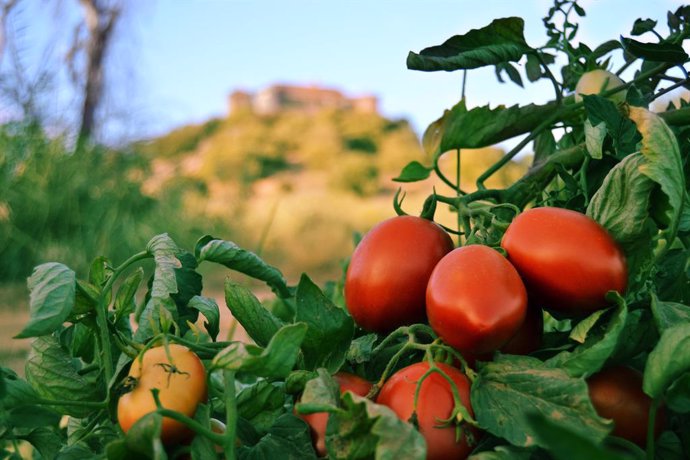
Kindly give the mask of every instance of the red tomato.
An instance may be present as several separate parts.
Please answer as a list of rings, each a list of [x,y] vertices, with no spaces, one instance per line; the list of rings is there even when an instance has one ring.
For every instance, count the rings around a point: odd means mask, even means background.
[[[598,414],[602,417],[613,420],[615,425],[612,435],[624,438],[644,448],[646,444],[649,413],[652,399],[642,391],[643,377],[641,373],[628,367],[618,366],[605,369],[589,378],[587,382],[591,401]],[[665,414],[662,407],[657,412],[655,422],[655,436],[659,436],[663,429]]]
[[[428,320],[433,330],[447,343],[461,352],[476,356],[498,349],[514,336],[524,321],[527,309],[527,296],[525,288],[515,268],[497,251],[489,247],[480,245],[470,245],[453,250],[438,263],[429,280],[426,297]]]
[[[438,225],[428,220],[412,216],[400,216],[383,221],[366,234],[353,253],[346,276],[345,293],[347,308],[357,324],[366,330],[380,332],[387,332],[401,326],[425,321],[425,292],[428,279],[436,263],[446,254],[453,249],[453,243],[449,235]]]
[[[130,368],[129,377],[136,382],[133,390],[120,397],[117,408],[118,422],[125,433],[143,416],[156,410],[155,401],[150,389],[159,389],[159,400],[164,408],[181,412],[189,417],[193,417],[199,404],[205,401],[207,396],[206,374],[204,366],[199,357],[183,345],[171,344],[166,349],[162,346],[149,349],[143,354],[141,360],[135,359]],[[180,422],[163,417],[161,440],[166,444],[183,442],[192,438],[193,432]]]
[[[451,387],[447,380],[435,371],[422,382],[417,403],[416,413],[419,430],[426,440],[427,448],[427,460],[465,459],[472,450],[465,436],[468,425],[463,425],[463,434],[456,440],[456,426],[439,427],[440,421],[450,417],[454,408],[454,401]],[[397,372],[384,384],[377,398],[377,403],[390,407],[402,420],[409,421],[414,411],[414,399],[418,381],[429,368],[428,362],[420,362],[404,368]],[[469,413],[473,416],[470,400],[470,381],[459,369],[437,362],[438,367],[444,371],[456,384],[462,404],[467,408]],[[471,430],[472,435],[476,435],[475,431]]]
[[[545,207],[527,210],[517,216],[508,228],[502,240],[502,246],[506,251],[510,260],[523,278],[530,294],[530,300],[542,307],[573,314],[585,314],[608,306],[604,295],[611,290],[624,293],[627,281],[627,268],[624,255],[616,243],[601,225],[583,214],[565,209]]]
[[[326,455],[327,451],[325,443],[325,436],[329,414],[324,412],[311,414],[299,415],[309,425],[313,442],[318,455],[322,457]],[[372,384],[368,381],[358,376],[344,372],[339,372],[333,376],[340,386],[341,394],[349,391],[360,396],[366,396],[372,388]]]

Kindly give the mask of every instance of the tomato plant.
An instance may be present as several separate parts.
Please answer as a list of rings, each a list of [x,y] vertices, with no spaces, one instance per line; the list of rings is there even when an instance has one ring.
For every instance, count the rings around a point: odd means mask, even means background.
[[[594,220],[576,211],[549,207],[531,209],[520,214],[510,225],[506,231],[501,244],[529,288],[531,301],[542,307],[565,312],[580,314],[603,308],[608,305],[605,297],[608,291],[624,293],[627,281],[627,267],[624,254],[606,230]]]
[[[624,82],[616,75],[606,70],[600,69],[596,69],[585,73],[581,76],[575,88],[575,93],[576,101],[580,102],[583,95],[588,95],[597,94],[623,86]],[[622,90],[612,94],[611,99],[615,102],[621,103],[625,101],[626,97],[626,91]]]
[[[506,259],[494,249],[479,245],[470,245],[453,250],[438,263],[431,275],[427,289],[427,312],[430,325],[443,340],[460,351],[475,355],[493,351],[505,344],[514,336],[525,320],[527,308],[527,293],[518,273]]]
[[[467,458],[476,440],[477,433],[466,424],[456,425],[456,398],[447,377],[456,385],[457,397],[469,414],[473,414],[469,399],[470,381],[460,370],[437,362],[437,371],[431,371],[428,363],[422,362],[413,364],[398,371],[386,381],[377,398],[377,402],[391,408],[402,420],[412,420],[426,440],[427,460],[458,459]]]
[[[198,405],[206,400],[207,394],[205,369],[200,359],[186,347],[176,344],[148,349],[141,357],[133,361],[126,381],[132,391],[128,391],[119,398],[117,408],[117,417],[120,426],[125,433],[145,415],[154,412],[158,406],[150,390],[154,389],[158,390],[158,400],[163,408],[180,412],[190,417],[194,415]],[[169,418],[163,418],[162,424],[161,439],[167,444],[191,437],[192,433],[184,424]]]
[[[386,332],[400,326],[423,321],[425,314],[425,298],[426,284],[436,263],[454,247],[449,235],[435,223],[419,217],[409,216],[398,216],[381,223],[366,234],[355,250],[350,261],[345,282],[345,296],[347,308],[358,325],[369,331]]]
[[[662,96],[689,85],[687,43],[690,38],[690,5],[666,13],[667,25],[641,18],[614,40],[591,46],[576,36],[586,11],[574,0],[556,0],[545,16],[546,43],[527,44],[522,18],[503,18],[407,56],[408,68],[425,71],[460,71],[469,80],[477,67],[493,67],[498,77],[522,86],[539,80],[553,88],[553,100],[525,105],[472,106],[465,94],[427,129],[422,140],[425,152],[394,180],[403,185],[435,177],[421,218],[407,216],[397,193],[392,207],[398,215],[373,228],[355,249],[347,273],[321,287],[304,274],[295,285],[288,282],[278,268],[231,241],[203,235],[191,250],[182,249],[168,234],[155,235],[141,251],[118,265],[98,256],[84,274],[56,262],[39,265],[29,278],[30,318],[17,337],[33,339],[23,376],[0,366],[0,458],[13,457],[28,444],[43,458],[163,458],[189,455],[192,459],[316,458],[421,460],[427,458],[624,460],[641,459],[687,460],[690,447],[690,230],[689,158],[690,109],[687,103],[661,104]],[[260,300],[232,275],[225,281],[223,306],[202,293],[201,263],[245,275],[268,285],[275,298]],[[460,167],[464,150],[497,144],[512,146],[494,165],[472,178]],[[503,187],[491,187],[487,181],[519,154],[532,159],[530,171]],[[221,308],[227,308],[251,337],[250,343],[219,338]],[[308,420],[325,419],[325,440],[314,445]],[[342,373],[357,374],[374,383],[343,392],[355,382]],[[436,207],[444,207],[453,224],[432,222]],[[133,391],[122,396],[130,372],[139,379]],[[213,429],[214,418],[226,424],[222,433]],[[454,176],[444,166],[455,161]],[[598,74],[604,81],[586,82]]]

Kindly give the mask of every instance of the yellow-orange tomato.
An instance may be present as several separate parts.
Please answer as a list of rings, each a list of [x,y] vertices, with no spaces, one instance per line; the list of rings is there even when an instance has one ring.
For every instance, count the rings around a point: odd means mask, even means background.
[[[198,405],[206,400],[207,392],[205,368],[199,357],[183,345],[171,344],[166,348],[161,346],[147,350],[141,358],[133,362],[129,372],[129,377],[134,383],[133,390],[123,395],[118,402],[118,419],[120,426],[125,433],[143,416],[156,410],[156,405],[151,390],[155,388],[159,390],[158,397],[163,408],[180,412],[192,418]],[[185,425],[166,417],[163,421],[161,439],[166,444],[182,442],[191,438],[193,434]]]

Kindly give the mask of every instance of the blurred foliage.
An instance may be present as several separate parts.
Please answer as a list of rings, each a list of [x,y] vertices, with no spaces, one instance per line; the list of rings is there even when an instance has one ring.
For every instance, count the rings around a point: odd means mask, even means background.
[[[148,159],[131,151],[116,151],[97,146],[70,151],[63,138],[50,138],[35,124],[13,123],[0,126],[0,258],[4,261],[0,266],[0,280],[20,279],[29,275],[32,267],[42,262],[59,260],[84,271],[95,254],[108,254],[116,261],[132,253],[143,249],[150,236],[165,231],[186,244],[192,244],[201,232],[214,229],[213,222],[190,218],[191,214],[183,209],[181,189],[193,188],[186,179],[176,187],[166,188],[165,199],[156,199],[141,192],[143,180],[150,175]]]

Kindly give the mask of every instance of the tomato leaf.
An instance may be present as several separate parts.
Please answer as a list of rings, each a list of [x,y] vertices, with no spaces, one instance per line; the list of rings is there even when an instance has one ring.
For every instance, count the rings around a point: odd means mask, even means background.
[[[280,297],[286,298],[293,296],[281,272],[276,268],[267,264],[257,255],[241,248],[232,242],[222,240],[206,235],[198,240],[195,250],[195,254],[198,261],[208,261],[218,263],[225,266],[230,269],[243,273],[251,277],[265,282]]]
[[[318,376],[310,380],[306,384],[302,397],[300,401],[295,407],[298,413],[303,414],[308,414],[322,412],[336,412],[338,408],[340,399],[340,387],[327,370],[322,368],[317,370]]]
[[[656,325],[660,333],[674,326],[681,324],[686,324],[690,323],[690,307],[676,302],[672,302],[660,301],[656,295],[652,294],[651,304],[651,308]]]
[[[623,298],[615,292],[606,296],[609,301],[614,301],[619,305],[615,308],[606,313],[609,317],[607,325],[587,334],[585,342],[577,347],[572,351],[563,351],[545,362],[545,366],[559,367],[573,377],[586,377],[600,370],[616,349],[619,338],[625,326],[627,317],[627,307]]]
[[[42,458],[50,459],[55,458],[63,445],[63,438],[55,428],[51,427],[40,427],[31,431],[22,438],[30,443],[40,454]]]
[[[586,318],[579,322],[571,331],[569,338],[579,343],[584,343],[586,339],[589,332],[598,321],[601,316],[605,313],[605,310],[600,310],[593,313]]]
[[[202,276],[195,270],[198,266],[196,259],[191,253],[184,251],[177,251],[176,256],[182,265],[174,270],[177,289],[177,293],[172,293],[171,296],[177,307],[177,316],[174,320],[180,325],[182,335],[187,330],[186,321],[193,323],[198,319],[198,311],[188,306],[189,301],[195,296],[200,295],[202,291]]]
[[[636,124],[639,131],[642,135],[641,151],[648,163],[640,167],[640,172],[661,186],[663,194],[651,202],[652,210],[658,210],[655,216],[662,231],[662,236],[668,244],[672,244],[678,230],[681,215],[683,208],[683,199],[686,194],[686,186],[679,146],[675,136],[664,120],[657,115],[644,108],[630,107],[629,112],[630,119]]]
[[[646,394],[655,399],[661,398],[670,385],[684,373],[690,371],[690,323],[682,323],[664,330],[661,334],[660,340],[649,355],[645,366],[643,388]]]
[[[583,379],[571,377],[562,369],[548,367],[538,359],[524,356],[499,355],[495,361],[484,364],[480,369],[471,391],[471,402],[479,424],[487,431],[496,436],[504,438],[514,445],[525,447],[536,445],[549,447],[540,443],[537,431],[530,424],[527,414],[535,411],[559,420],[560,425],[596,442],[601,441],[611,429],[610,425],[596,414],[589,398],[587,386]]]
[[[261,305],[259,301],[248,288],[235,283],[231,279],[226,279],[225,284],[225,297],[226,303],[235,318],[244,328],[252,339],[260,346],[266,346],[274,335],[282,327],[283,322]]]
[[[391,180],[398,182],[412,182],[421,181],[427,179],[430,175],[433,169],[423,165],[417,161],[412,161],[405,166],[401,172],[399,176]]]
[[[237,408],[239,416],[246,421],[250,423],[254,431],[260,435],[268,433],[271,427],[280,415],[284,412],[285,398],[286,397],[283,384],[275,382],[272,383],[265,380],[259,380],[253,385],[247,388],[242,389],[237,395]]]
[[[106,256],[98,256],[91,263],[88,276],[88,282],[98,288],[102,288],[112,275],[113,271],[111,262]]]
[[[247,372],[257,376],[271,378],[285,378],[293,368],[298,358],[301,344],[307,332],[308,327],[304,322],[284,326],[275,333],[265,349],[260,347],[240,342],[233,342],[215,356],[212,362],[212,368]]]
[[[28,280],[28,287],[30,291],[30,320],[15,338],[37,337],[49,334],[58,329],[71,313],[75,303],[76,276],[74,272],[66,266],[58,263],[48,263],[37,266]]]
[[[631,35],[638,36],[651,31],[656,27],[657,21],[650,19],[644,19],[639,18],[635,20],[632,28]]]
[[[295,321],[307,323],[308,329],[301,348],[304,354],[305,369],[311,370],[321,367],[325,367],[331,372],[335,372],[343,365],[354,331],[354,322],[351,316],[344,310],[334,305],[306,275],[302,275],[296,293],[296,312]]]
[[[474,454],[467,458],[469,460],[528,460],[532,459],[533,450],[520,448],[513,446],[498,446],[492,451],[485,451]]]
[[[374,347],[374,344],[377,340],[378,336],[374,333],[370,333],[352,340],[346,356],[346,359],[350,362],[358,364],[370,361]]]
[[[264,460],[274,458],[289,460],[308,460],[317,458],[313,448],[308,425],[296,416],[286,413],[279,417],[266,435],[262,437],[258,443],[250,447],[242,446],[237,449],[239,460]]]
[[[179,250],[177,246],[171,238],[166,234],[161,234],[152,238],[147,245],[147,252],[153,256],[155,261],[155,269],[150,294],[152,298],[165,299],[178,292],[175,269],[182,267],[182,264],[176,256]]]
[[[597,159],[603,159],[603,149],[604,141],[607,132],[606,127],[606,123],[602,122],[594,126],[589,119],[586,119],[584,125],[585,143],[587,151],[592,158]]]
[[[426,445],[423,437],[412,425],[399,419],[395,413],[389,408],[375,403],[363,397],[355,395],[351,392],[347,392],[341,398],[342,410],[331,414],[327,427],[326,436],[326,447],[331,458],[340,458],[357,459],[374,458],[382,460],[424,460],[426,456]]]
[[[189,307],[197,310],[203,314],[207,321],[204,322],[204,326],[211,337],[215,341],[219,332],[220,326],[220,314],[218,305],[214,299],[207,297],[196,295],[189,300]]]
[[[127,449],[140,454],[146,455],[147,458],[160,459],[166,459],[167,457],[161,439],[163,417],[156,413],[152,412],[143,416],[130,428],[125,437],[126,445]]]
[[[621,37],[621,42],[626,52],[630,53],[635,57],[657,62],[663,62],[675,64],[681,64],[685,62],[689,59],[681,44],[663,43],[648,43],[642,42],[629,38]]]
[[[78,363],[60,343],[55,336],[43,336],[33,341],[25,367],[26,378],[38,395],[46,399],[62,401],[102,401],[105,395],[104,384],[92,374],[81,375],[81,367]],[[76,405],[55,405],[55,409],[62,413],[78,417],[86,416],[95,409]]]
[[[673,382],[669,387],[667,391],[665,400],[667,405],[672,411],[680,413],[690,413],[690,372],[686,372]]]
[[[132,273],[131,273],[118,289],[115,299],[114,307],[116,316],[116,321],[120,318],[127,316],[134,311],[136,307],[135,300],[136,293],[143,279],[144,273],[143,268],[140,267]]]
[[[480,29],[474,29],[463,35],[455,35],[440,45],[423,49],[419,54],[410,52],[407,59],[407,68],[414,70],[428,71],[470,69],[512,61],[516,62],[525,54],[532,50],[524,40],[524,19],[517,17],[495,19],[487,26]]]
[[[614,103],[607,99],[597,95],[583,95],[583,100],[588,120],[592,126],[598,126],[602,123],[605,123],[607,132],[611,137],[616,153],[616,158],[622,158],[629,154],[637,150],[637,143],[642,139],[634,123],[622,116]]]
[[[586,436],[567,427],[560,423],[556,423],[553,418],[537,412],[533,412],[527,415],[528,424],[537,437],[537,443],[546,448],[555,460],[625,460],[630,458],[605,448],[599,443]]]
[[[677,248],[668,250],[662,259],[657,261],[654,280],[658,297],[666,299],[674,299],[674,301],[684,304],[690,304],[690,275],[689,271],[690,251],[682,248]]]
[[[57,425],[61,418],[61,415],[49,407],[37,405],[37,401],[40,397],[35,391],[25,380],[19,379],[16,373],[8,369],[0,368],[0,410],[0,420],[6,427],[31,428],[35,428],[53,425]]]

